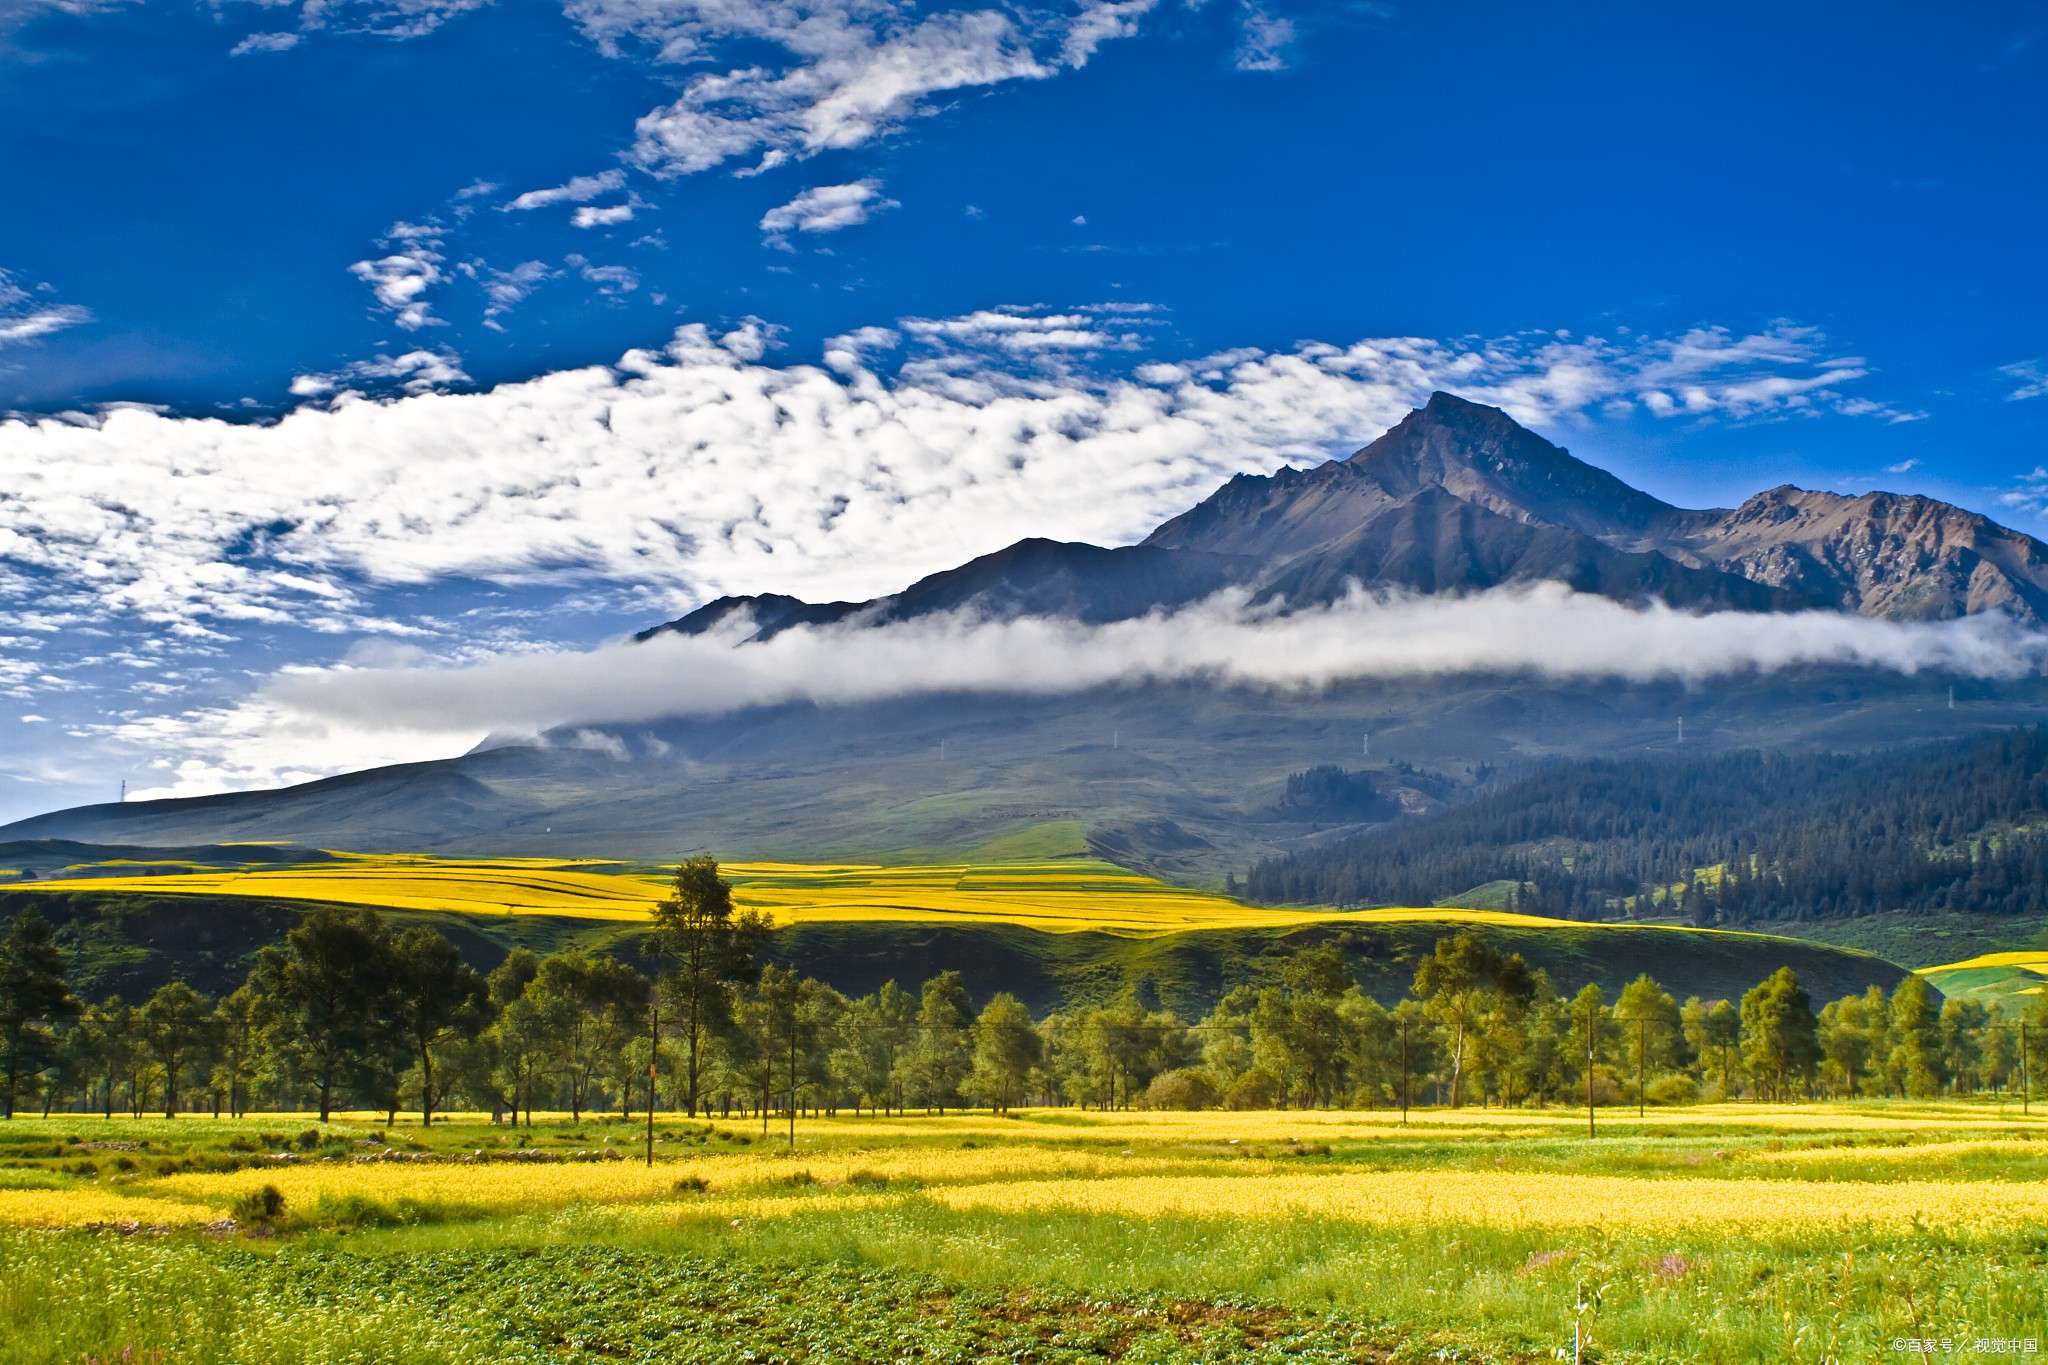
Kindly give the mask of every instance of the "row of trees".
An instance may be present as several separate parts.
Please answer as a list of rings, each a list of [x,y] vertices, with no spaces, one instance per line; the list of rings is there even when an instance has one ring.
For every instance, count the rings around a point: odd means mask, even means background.
[[[1578,1102],[1684,1103],[1703,1097],[1927,1096],[2013,1089],[2037,1075],[2024,1030],[1967,1000],[1942,1001],[1919,977],[1814,1007],[1793,971],[1783,968],[1736,1000],[1678,999],[1645,974],[1610,1000],[1596,984],[1563,995],[1545,973],[1469,931],[1440,940],[1418,966],[1409,994],[1390,1007],[1360,989],[1334,943],[1282,958],[1264,983],[1232,988],[1203,1019],[1185,1021],[1138,992],[1036,1018],[1014,995],[996,994],[976,1011],[957,972],[941,972],[911,992],[891,983],[859,998],[760,959],[767,923],[735,909],[711,859],[686,862],[657,918],[651,976],[604,954],[513,952],[485,976],[429,927],[390,931],[370,912],[319,908],[256,959],[244,983],[215,1001],[176,981],[134,1006],[113,998],[81,1006],[65,985],[63,954],[48,926],[31,913],[17,918],[0,941],[0,1045],[5,1047],[5,1113],[27,1095],[48,1109],[180,1111],[366,1107],[434,1113],[457,1103],[532,1122],[535,1108],[753,1112],[944,1109],[971,1103],[1172,1108]],[[2048,999],[2024,1021],[2035,1042],[2048,1033]]]
[[[1857,916],[1887,910],[1959,910],[2018,915],[2048,914],[2048,727],[2033,727],[1971,741],[1857,755],[1724,754],[1653,759],[1560,761],[1489,784],[1472,800],[1435,814],[1315,845],[1257,863],[1245,879],[1247,895],[1269,903],[1432,904],[1492,883],[1511,883],[1518,911],[1595,920],[1654,910],[1702,924]],[[1314,790],[1342,786],[1326,773]]]

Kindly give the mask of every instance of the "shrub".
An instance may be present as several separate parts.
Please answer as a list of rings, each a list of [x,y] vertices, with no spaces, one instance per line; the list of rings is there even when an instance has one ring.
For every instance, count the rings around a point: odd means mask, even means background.
[[[236,1196],[231,1202],[229,1208],[230,1215],[239,1226],[255,1229],[274,1230],[283,1220],[286,1202],[283,1193],[274,1185],[266,1184],[259,1189]]]
[[[1279,1087],[1273,1077],[1261,1067],[1254,1066],[1246,1071],[1233,1082],[1226,1093],[1225,1101],[1230,1108],[1239,1110],[1266,1109],[1274,1107],[1279,1096]]]
[[[1214,1108],[1221,1100],[1213,1083],[1204,1071],[1190,1067],[1166,1071],[1155,1078],[1147,1088],[1141,1100],[1142,1106],[1149,1109],[1198,1110]]]
[[[690,1175],[676,1180],[673,1185],[673,1192],[679,1194],[700,1194],[708,1192],[710,1188],[710,1182],[702,1176]]]
[[[865,1168],[848,1173],[845,1183],[850,1186],[869,1188],[878,1188],[886,1186],[889,1182],[887,1177],[877,1172]]]
[[[1674,1072],[1659,1075],[1651,1079],[1645,1089],[1645,1094],[1649,1103],[1664,1106],[1693,1104],[1698,1102],[1701,1088],[1692,1076]]]
[[[301,1150],[310,1151],[315,1149],[321,1144],[322,1136],[319,1130],[310,1128],[301,1132],[296,1139],[296,1146]]]

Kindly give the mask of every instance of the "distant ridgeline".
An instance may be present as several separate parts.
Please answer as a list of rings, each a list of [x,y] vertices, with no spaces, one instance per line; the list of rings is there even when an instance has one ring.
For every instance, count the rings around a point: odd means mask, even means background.
[[[1747,752],[1695,759],[1561,761],[1490,783],[1470,802],[1415,820],[1367,831],[1257,863],[1244,884],[1249,898],[1269,903],[1428,904],[1445,902],[1495,882],[1510,885],[1506,909],[1585,920],[1636,914],[1677,915],[1699,924],[1854,916],[1886,910],[1961,910],[2016,915],[2048,913],[2048,728],[2035,727],[1971,741],[1857,755],[1788,755]]]

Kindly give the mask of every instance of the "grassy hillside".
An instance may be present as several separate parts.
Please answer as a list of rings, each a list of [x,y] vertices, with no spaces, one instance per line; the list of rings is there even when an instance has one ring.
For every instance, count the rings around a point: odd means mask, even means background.
[[[2008,1015],[2016,1015],[2034,1001],[2048,994],[2048,950],[2024,950],[1986,954],[1939,966],[1920,969],[1920,974],[1945,995],[1973,998]]]
[[[415,848],[475,856],[533,851],[656,859],[695,845],[754,859],[836,859],[897,864],[1046,854],[1047,827],[1067,832],[1052,851],[1071,852],[1075,831],[1097,852],[1182,882],[1214,885],[1258,859],[1337,833],[1341,825],[1283,805],[1287,776],[1323,763],[1365,768],[1392,782],[1409,780],[1396,764],[1424,770],[1424,788],[1468,789],[1479,773],[1552,757],[1674,754],[1676,716],[1686,717],[1685,753],[1747,748],[1849,751],[1922,739],[1954,739],[2048,717],[2048,680],[1961,685],[1955,711],[1940,704],[1948,680],[1859,673],[1788,672],[1691,689],[1681,684],[1547,683],[1523,677],[1387,679],[1296,695],[1199,685],[1117,688],[1059,697],[931,696],[851,707],[790,706],[615,729],[619,748],[501,746],[450,760],[354,773],[279,791],[96,806],[23,820],[0,835],[171,845],[260,838],[330,847]],[[1430,891],[1431,900],[1490,879],[1491,873]],[[1013,839],[1022,846],[981,854],[992,841]]]
[[[1232,984],[1259,979],[1294,948],[1333,939],[1343,946],[1362,985],[1391,1001],[1408,987],[1417,961],[1445,933],[1469,927],[1548,970],[1563,988],[1594,980],[1612,989],[1647,970],[1681,995],[1734,996],[1781,965],[1793,965],[1817,1000],[1901,978],[1903,971],[1875,956],[1791,938],[1665,926],[1590,924],[1466,907],[1398,907],[1356,911],[1264,909],[1083,858],[1037,858],[1012,861],[921,865],[731,863],[725,867],[740,906],[768,911],[778,925],[769,955],[850,992],[866,992],[890,977],[910,982],[947,968],[960,970],[976,998],[1009,989],[1041,1012],[1065,1001],[1104,999],[1132,986],[1183,1013],[1201,1013]],[[138,876],[117,867],[82,866],[77,877],[0,890],[0,919],[34,904],[78,950],[84,989],[136,998],[175,975],[211,991],[233,986],[256,948],[275,940],[311,904],[350,904],[442,929],[477,965],[490,966],[516,945],[544,952],[573,944],[637,957],[665,880],[659,867],[593,860],[465,859],[332,853],[314,862],[225,867],[212,851],[208,870],[167,865]]]

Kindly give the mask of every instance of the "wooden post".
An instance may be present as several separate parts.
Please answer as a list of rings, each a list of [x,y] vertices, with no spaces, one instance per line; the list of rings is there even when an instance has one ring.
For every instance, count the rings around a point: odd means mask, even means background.
[[[1401,1089],[1402,1125],[1407,1127],[1410,1102],[1410,1077],[1409,1020],[1404,1017],[1401,1021],[1401,1040],[1402,1074]]]
[[[1639,1039],[1639,1065],[1638,1069],[1639,1119],[1645,1117],[1646,1045],[1646,1030],[1647,1016],[1637,1018]]]
[[[1595,1135],[1594,1092],[1595,1036],[1595,1011],[1589,1008],[1587,1022],[1586,1087],[1586,1094],[1588,1129],[1589,1139]]]
[[[648,1101],[646,1151],[646,1163],[650,1168],[654,1163],[654,1116],[657,1086],[658,1030],[658,987],[650,985],[650,1049],[648,1069]]]

